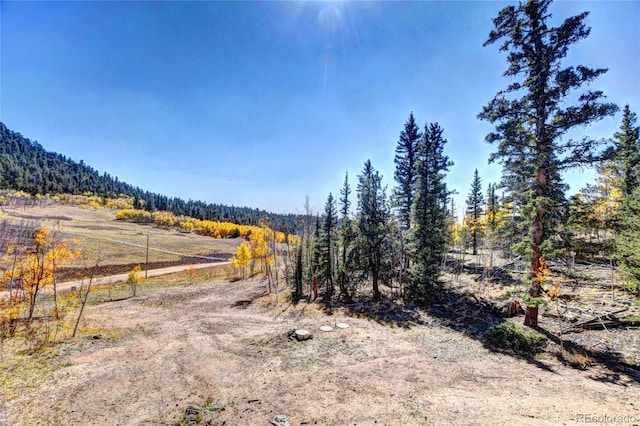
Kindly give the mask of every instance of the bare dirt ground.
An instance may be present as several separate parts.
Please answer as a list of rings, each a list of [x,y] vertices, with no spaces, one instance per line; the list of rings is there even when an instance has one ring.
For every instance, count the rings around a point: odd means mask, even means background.
[[[59,346],[63,363],[35,391],[8,401],[0,410],[0,425],[166,425],[179,420],[189,403],[210,408],[201,422],[216,425],[268,425],[276,414],[285,414],[292,425],[473,425],[484,424],[525,425],[585,423],[595,416],[626,419],[628,424],[640,424],[640,382],[637,376],[595,367],[585,370],[571,369],[549,358],[528,360],[492,351],[475,338],[423,312],[421,324],[408,323],[405,328],[388,325],[338,310],[328,317],[315,305],[291,306],[282,301],[276,308],[257,298],[266,288],[259,279],[233,282],[220,282],[175,288],[147,296],[88,307],[84,326],[103,331]],[[289,338],[292,330],[303,327],[313,332],[313,339],[302,342]],[[341,322],[351,325],[348,329],[323,333],[318,327]]]

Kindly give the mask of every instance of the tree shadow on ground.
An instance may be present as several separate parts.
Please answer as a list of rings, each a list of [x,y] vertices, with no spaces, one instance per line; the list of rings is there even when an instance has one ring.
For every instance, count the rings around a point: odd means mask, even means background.
[[[623,378],[640,383],[640,365],[633,364],[626,361],[623,355],[615,351],[605,350],[601,351],[587,348],[570,340],[561,340],[561,338],[547,330],[541,327],[535,327],[536,331],[546,336],[552,342],[558,345],[563,345],[565,352],[558,355],[558,359],[565,364],[577,369],[588,370],[589,364],[591,360],[595,361],[598,365],[604,367],[607,371],[599,375],[595,374],[589,377],[595,380],[607,383],[614,383],[627,386]]]
[[[373,320],[382,325],[392,325],[401,328],[408,329],[417,324],[424,324],[424,319],[421,312],[417,307],[400,304],[392,301],[384,301],[382,302],[362,302],[343,305],[348,316],[358,317]]]
[[[509,287],[520,282],[520,278],[513,275],[518,273],[507,268],[495,266],[491,268],[487,268],[480,264],[472,262],[463,263],[457,259],[448,259],[445,266],[447,272],[453,275],[467,275],[473,277],[476,282],[481,282],[484,278],[493,283],[497,283],[505,287]]]
[[[521,359],[543,370],[555,373],[553,366],[536,358],[536,354],[526,353],[519,353],[509,349],[504,349],[491,344],[486,337],[486,332],[493,326],[499,325],[507,320],[489,307],[481,303],[472,294],[459,292],[454,289],[441,288],[436,293],[431,302],[423,307],[398,303],[392,301],[355,303],[343,306],[347,315],[370,319],[384,325],[391,325],[408,329],[420,324],[436,324],[447,327],[479,341],[488,350]],[[548,354],[555,355],[563,365],[587,370],[589,366],[576,361],[576,355],[583,359],[596,361],[605,371],[595,371],[591,378],[599,381],[627,386],[629,382],[640,383],[640,366],[625,362],[622,354],[613,351],[592,349],[571,341],[563,340],[566,355],[547,350]],[[535,330],[548,338],[550,342],[560,345],[560,338],[547,330],[539,327]],[[515,322],[522,323],[521,317],[515,318]]]

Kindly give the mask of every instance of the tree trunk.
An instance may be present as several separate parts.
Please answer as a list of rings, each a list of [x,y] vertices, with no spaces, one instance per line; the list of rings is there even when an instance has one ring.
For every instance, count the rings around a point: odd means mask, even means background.
[[[372,273],[372,279],[373,297],[376,302],[380,300],[379,282],[379,277],[380,263],[379,254],[374,254]]]
[[[546,113],[543,105],[539,104],[537,108],[537,121],[536,125],[537,149],[537,159],[535,179],[535,196],[537,200],[543,199],[547,194],[549,176],[550,150],[546,139],[545,124]],[[537,279],[538,275],[542,273],[543,265],[543,261],[540,248],[545,239],[545,227],[544,218],[547,213],[547,209],[544,203],[538,203],[535,210],[535,216],[533,222],[533,253],[531,263],[531,277],[534,282],[528,294],[533,298],[539,298],[541,293],[541,280]],[[535,306],[528,306],[526,312],[524,324],[529,326],[536,327],[538,323],[538,305],[536,302]]]
[[[538,325],[538,313],[539,309],[537,305],[535,306],[527,306],[525,314],[524,325],[531,327],[537,327]]]

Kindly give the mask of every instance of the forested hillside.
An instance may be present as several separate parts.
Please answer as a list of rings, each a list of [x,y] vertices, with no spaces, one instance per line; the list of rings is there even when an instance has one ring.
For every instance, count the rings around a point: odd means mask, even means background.
[[[39,194],[82,194],[87,192],[103,197],[115,197],[121,194],[134,197],[134,207],[151,211],[159,210],[192,217],[202,220],[212,220],[227,221],[245,225],[258,225],[262,218],[267,217],[280,228],[289,228],[293,226],[295,215],[280,215],[249,207],[239,207],[207,203],[202,201],[184,200],[150,192],[121,181],[105,172],[101,174],[83,161],[77,162],[63,155],[47,151],[39,144],[7,128],[4,123],[0,123],[0,189],[11,189],[24,191],[32,195]]]

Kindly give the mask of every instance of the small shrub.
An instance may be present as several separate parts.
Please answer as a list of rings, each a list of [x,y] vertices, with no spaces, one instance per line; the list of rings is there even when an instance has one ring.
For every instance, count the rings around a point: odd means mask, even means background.
[[[134,298],[136,295],[137,290],[137,286],[140,282],[140,278],[139,275],[141,271],[141,269],[140,265],[137,265],[129,272],[128,277],[126,283],[131,287],[132,295]]]
[[[597,361],[592,358],[586,354],[580,353],[567,352],[563,355],[563,359],[570,365],[575,368],[581,369],[583,370],[589,367],[597,365]]]
[[[523,354],[530,354],[540,352],[544,346],[547,340],[546,336],[534,331],[526,331],[510,319],[504,322],[493,326],[486,332],[485,336],[488,342],[497,347]]]
[[[521,296],[524,291],[523,289],[519,288],[515,288],[507,290],[499,296],[498,295],[498,299],[502,301],[506,301],[510,299],[515,296],[517,297]]]

